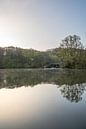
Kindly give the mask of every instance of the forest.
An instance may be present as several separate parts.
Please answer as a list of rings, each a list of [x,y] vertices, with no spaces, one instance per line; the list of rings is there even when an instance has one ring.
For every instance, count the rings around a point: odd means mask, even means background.
[[[32,49],[25,49],[11,46],[7,47],[0,47],[0,67],[1,69],[10,68],[73,68],[71,69],[76,68],[81,69],[86,68],[86,50],[83,45],[79,36],[75,35],[72,36],[70,35],[63,39],[58,48],[55,48],[44,51],[40,51]]]

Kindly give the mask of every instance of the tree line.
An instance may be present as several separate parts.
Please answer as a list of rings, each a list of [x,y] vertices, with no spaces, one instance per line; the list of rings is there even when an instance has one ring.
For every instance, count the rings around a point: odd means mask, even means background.
[[[55,67],[55,68],[59,67],[64,68],[86,68],[86,51],[83,45],[79,36],[75,35],[72,36],[70,35],[63,40],[62,41],[59,47],[57,48],[52,49],[44,51],[39,51],[32,49],[26,49],[14,47],[13,46],[2,48],[1,46],[0,51],[0,68],[50,68]]]
[[[60,93],[68,100],[72,102],[77,102],[81,101],[83,96],[82,96],[85,91],[86,87],[86,70],[79,70],[71,69],[73,70],[67,69],[45,69],[47,70],[39,69],[20,69],[3,69],[5,70],[0,70],[0,89],[3,88],[7,88],[11,89],[16,88],[23,86],[27,87],[29,86],[33,88],[33,87],[38,85],[39,84],[52,84],[56,86],[57,84],[57,88],[62,92]]]

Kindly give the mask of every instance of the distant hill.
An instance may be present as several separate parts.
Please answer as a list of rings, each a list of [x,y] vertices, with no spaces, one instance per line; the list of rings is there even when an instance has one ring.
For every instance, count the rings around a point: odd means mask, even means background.
[[[63,48],[59,47],[60,48],[55,48],[44,51],[40,51],[32,49],[26,49],[10,46],[8,47],[3,47],[5,48],[0,47],[0,67],[1,69],[6,68],[59,68],[57,67],[66,68],[86,68],[86,51],[85,49],[81,49],[69,48],[71,47],[67,48]]]
[[[0,68],[42,68],[47,67],[52,64],[57,63],[58,63],[58,59],[56,55],[49,50],[44,52],[43,51],[39,51],[32,49],[25,49],[11,46],[9,47],[3,47],[5,48],[0,47]]]

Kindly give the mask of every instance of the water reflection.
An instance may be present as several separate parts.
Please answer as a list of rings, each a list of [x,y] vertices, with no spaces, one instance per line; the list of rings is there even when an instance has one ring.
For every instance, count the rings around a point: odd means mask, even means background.
[[[70,86],[71,85],[66,85],[62,86],[61,91],[61,92],[63,95],[63,97],[66,97],[69,101],[73,102],[77,102],[76,103],[82,100],[82,94],[83,94],[85,89],[85,85],[81,84],[77,84]]]
[[[83,94],[85,90],[86,84],[86,71],[84,70],[70,70],[54,69],[50,69],[40,70],[42,69],[36,70],[37,69],[31,70],[27,69],[25,70],[21,69],[21,70],[17,69],[13,70],[13,69],[9,70],[0,70],[0,129],[86,129],[86,100],[86,94]]]
[[[17,69],[13,70],[13,69],[9,70],[0,70],[0,88],[9,88],[11,89],[17,87],[15,88],[19,87],[24,86],[28,87],[26,86],[34,87],[35,85],[43,83],[48,84],[53,84],[57,85],[57,88],[60,88],[61,94],[62,92],[63,97],[67,98],[69,101],[74,102],[78,102],[82,100],[82,96],[85,90],[86,84],[85,85],[86,81],[86,70],[72,70],[52,69],[40,70],[42,69],[37,70],[37,69],[32,70],[26,69],[27,70],[21,69],[22,70]]]

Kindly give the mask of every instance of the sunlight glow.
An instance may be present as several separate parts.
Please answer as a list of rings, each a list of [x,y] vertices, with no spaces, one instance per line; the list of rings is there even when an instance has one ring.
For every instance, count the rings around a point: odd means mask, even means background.
[[[16,44],[14,43],[16,39],[15,38],[13,32],[13,30],[11,29],[13,29],[11,25],[10,26],[10,21],[9,23],[4,19],[6,18],[2,18],[1,20],[0,18],[0,48],[2,46],[3,47],[8,46],[13,44],[14,45]]]

